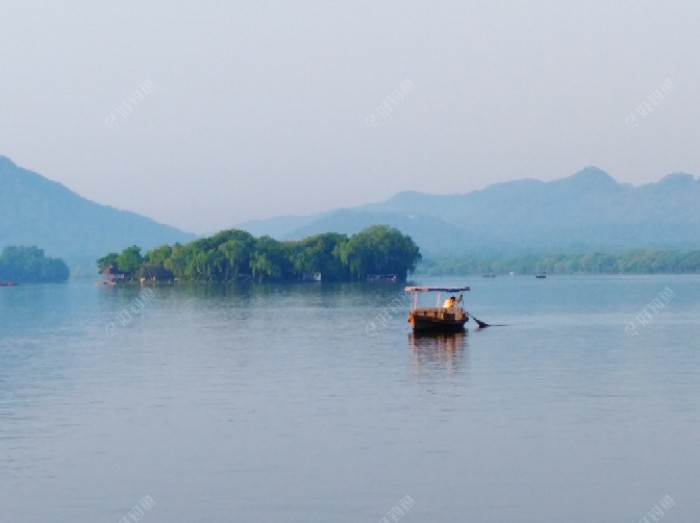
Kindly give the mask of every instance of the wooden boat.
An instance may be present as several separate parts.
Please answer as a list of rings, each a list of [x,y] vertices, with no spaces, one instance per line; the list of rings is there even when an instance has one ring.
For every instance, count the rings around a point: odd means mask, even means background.
[[[412,326],[413,331],[418,333],[429,332],[458,332],[464,330],[464,325],[469,321],[469,315],[460,304],[463,296],[463,291],[470,291],[469,287],[448,288],[438,287],[406,287],[405,292],[414,292],[414,301],[413,306],[408,316],[408,321]],[[437,307],[418,307],[419,294],[428,292],[437,292]],[[460,294],[459,300],[455,300],[454,304],[449,307],[441,306],[442,293]]]

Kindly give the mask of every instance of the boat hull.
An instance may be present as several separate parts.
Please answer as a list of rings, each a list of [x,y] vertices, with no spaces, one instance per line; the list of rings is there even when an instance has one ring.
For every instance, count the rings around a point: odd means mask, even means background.
[[[408,322],[411,323],[413,331],[421,333],[428,332],[458,332],[464,330],[464,325],[468,322],[469,318],[468,314],[462,309],[453,310],[442,308],[424,308],[411,311],[408,318]]]

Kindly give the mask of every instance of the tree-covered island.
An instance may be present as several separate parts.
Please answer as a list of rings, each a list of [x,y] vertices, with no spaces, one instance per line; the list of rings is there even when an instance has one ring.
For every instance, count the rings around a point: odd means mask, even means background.
[[[225,230],[210,237],[201,238],[185,244],[163,245],[142,254],[139,246],[131,246],[118,253],[110,253],[98,260],[98,270],[107,277],[117,277],[126,281],[150,280],[159,281],[193,281],[226,282],[250,279],[257,282],[285,282],[321,279],[325,281],[363,281],[374,274],[395,274],[400,281],[405,281],[408,274],[414,271],[421,258],[420,250],[410,237],[391,227],[384,225],[373,225],[352,236],[334,233],[318,234],[299,241],[279,241],[267,236],[256,238],[247,232],[235,229]]]
[[[46,257],[43,250],[35,246],[6,246],[0,255],[0,281],[11,281],[21,283],[49,283],[64,282],[69,279],[70,272],[68,267],[62,259]]]

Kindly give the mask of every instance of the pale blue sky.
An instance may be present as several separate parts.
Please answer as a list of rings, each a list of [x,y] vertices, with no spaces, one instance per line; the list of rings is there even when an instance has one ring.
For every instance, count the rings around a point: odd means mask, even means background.
[[[499,181],[528,177],[558,179],[588,165],[597,165],[622,181],[641,185],[678,170],[700,175],[699,119],[700,67],[700,3],[692,1],[521,1],[499,2],[436,1],[342,2],[319,1],[121,2],[5,0],[0,18],[0,152],[93,200],[138,212],[193,232],[212,232],[246,220],[284,214],[301,214],[384,199],[403,189],[440,193],[471,191]],[[640,112],[633,126],[629,116],[668,79],[675,88]],[[376,110],[407,79],[414,88],[398,101]],[[140,91],[124,118],[117,109],[135,91]]]

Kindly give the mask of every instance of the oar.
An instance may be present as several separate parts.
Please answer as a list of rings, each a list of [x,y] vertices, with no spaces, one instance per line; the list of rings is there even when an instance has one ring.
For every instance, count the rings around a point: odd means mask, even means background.
[[[473,315],[474,314],[469,313],[469,314],[471,317],[477,324],[479,328],[485,328],[490,326],[489,324],[480,320]]]
[[[472,317],[477,324],[479,328],[484,328],[490,326],[489,324],[478,319],[470,313],[469,314],[467,310],[467,314]],[[463,301],[463,293],[460,293],[459,300],[458,298],[457,303],[462,303]]]

